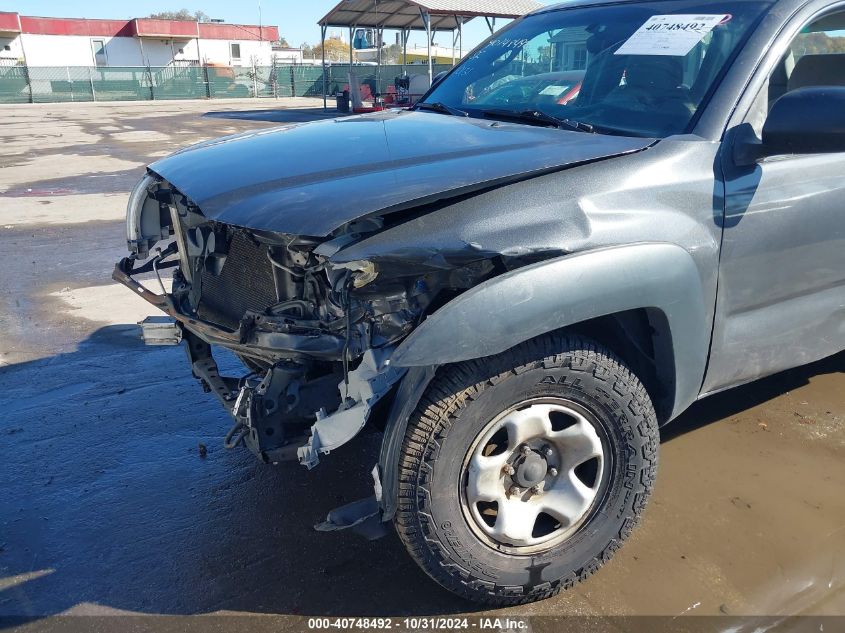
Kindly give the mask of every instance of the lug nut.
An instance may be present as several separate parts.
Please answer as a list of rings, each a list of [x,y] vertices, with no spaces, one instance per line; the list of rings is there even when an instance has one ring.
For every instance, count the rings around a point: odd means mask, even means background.
[[[550,457],[553,455],[553,451],[551,447],[547,446],[543,447],[543,452],[546,457]]]
[[[522,489],[517,486],[512,486],[509,491],[510,495],[513,496],[519,496],[523,493]]]
[[[515,474],[515,470],[512,465],[508,464],[505,464],[502,469],[505,474],[509,475],[513,475]]]
[[[531,488],[531,492],[534,494],[540,494],[543,492],[543,488],[542,484],[537,484]]]
[[[525,444],[521,446],[520,450],[523,455],[528,455],[531,451],[530,447],[526,444]]]
[[[551,468],[548,470],[548,474],[552,477],[556,477],[558,474],[558,470],[555,468]]]

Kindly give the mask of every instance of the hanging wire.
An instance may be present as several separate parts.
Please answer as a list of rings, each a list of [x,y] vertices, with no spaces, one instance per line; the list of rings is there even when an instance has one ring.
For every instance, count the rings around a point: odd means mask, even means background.
[[[343,350],[344,397],[343,401],[344,407],[349,397],[349,354],[352,326],[351,310],[349,292],[352,282],[351,273],[347,278],[344,283],[342,295],[343,306],[346,314],[346,332]]]

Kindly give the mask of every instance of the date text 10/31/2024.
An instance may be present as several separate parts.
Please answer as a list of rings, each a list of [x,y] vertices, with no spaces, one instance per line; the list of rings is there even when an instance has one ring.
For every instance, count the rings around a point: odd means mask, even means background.
[[[480,617],[476,618],[458,617],[413,617],[399,618],[379,617],[373,618],[358,617],[354,618],[308,618],[308,630],[388,630],[409,631],[432,630],[472,630],[524,631],[530,627],[527,619],[515,618]]]

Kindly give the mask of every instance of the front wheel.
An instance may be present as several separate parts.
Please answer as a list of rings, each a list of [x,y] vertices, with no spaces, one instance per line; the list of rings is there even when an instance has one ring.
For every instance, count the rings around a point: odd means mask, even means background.
[[[395,521],[398,533],[413,557],[434,580],[460,596],[498,606],[517,604],[547,598],[589,576],[611,557],[636,524],[651,491],[657,467],[658,429],[652,402],[640,381],[613,353],[596,343],[578,336],[548,335],[493,357],[441,368],[409,421],[400,458],[400,500]]]

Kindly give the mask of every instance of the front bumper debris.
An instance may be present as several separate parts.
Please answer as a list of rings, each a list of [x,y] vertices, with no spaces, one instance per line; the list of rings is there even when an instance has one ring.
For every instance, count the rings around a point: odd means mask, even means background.
[[[147,271],[146,265],[134,269],[134,259],[125,258],[115,266],[113,277],[169,316],[152,317],[141,324],[145,340],[157,344],[176,344],[183,339],[194,376],[199,379],[206,391],[214,394],[235,421],[223,444],[229,449],[243,443],[264,462],[275,462],[297,458],[308,470],[317,465],[321,454],[326,454],[351,440],[364,427],[373,407],[404,376],[406,369],[390,367],[389,360],[395,347],[390,345],[365,351],[359,366],[348,374],[348,380],[335,373],[312,377],[306,376],[305,365],[296,361],[306,357],[319,359],[327,346],[323,341],[327,336],[310,336],[256,331],[242,327],[232,331],[183,313],[177,308],[169,295],[159,295],[146,288],[133,278],[133,274]],[[213,344],[268,359],[266,371],[238,378],[222,376],[210,350]]]
[[[174,319],[166,316],[149,316],[137,324],[141,327],[141,333],[142,339],[146,345],[155,346],[167,346],[178,345],[182,340],[182,331]]]
[[[348,384],[341,383],[339,389],[345,392],[344,401],[335,413],[327,414],[324,408],[317,413],[317,421],[311,428],[311,435],[307,444],[298,450],[299,462],[310,470],[319,463],[319,453],[326,454],[354,438],[364,426],[373,407],[391,388],[406,373],[406,369],[389,366],[390,356],[395,348],[391,346],[382,348],[366,350],[359,368],[349,373]]]
[[[190,330],[209,344],[217,344],[236,351],[240,351],[272,361],[299,354],[313,358],[333,359],[341,356],[345,341],[341,337],[324,334],[316,336],[300,335],[274,331],[269,318],[260,324],[250,321],[243,321],[236,330],[230,330],[188,314],[182,313],[174,304],[169,296],[157,294],[145,287],[132,276],[152,269],[145,265],[134,269],[134,259],[126,257],[115,265],[112,278],[126,286],[136,294],[165,313]],[[166,267],[167,263],[158,265],[159,270]]]

